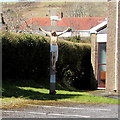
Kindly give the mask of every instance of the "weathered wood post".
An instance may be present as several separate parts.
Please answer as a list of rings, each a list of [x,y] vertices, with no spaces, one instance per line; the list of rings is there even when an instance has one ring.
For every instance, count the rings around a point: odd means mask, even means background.
[[[58,56],[58,45],[56,44],[57,45],[52,44],[52,41],[50,44],[50,94],[56,94],[56,90],[55,92],[56,88],[55,86],[57,85],[55,85],[56,83],[56,64]],[[56,60],[54,60],[55,58],[56,57]],[[54,65],[53,63],[54,61]],[[56,52],[56,55],[55,54]]]

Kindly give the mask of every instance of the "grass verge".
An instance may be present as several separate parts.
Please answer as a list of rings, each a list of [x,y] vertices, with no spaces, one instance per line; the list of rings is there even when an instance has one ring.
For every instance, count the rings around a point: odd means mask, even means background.
[[[117,99],[109,98],[105,97],[101,97],[92,95],[88,92],[79,92],[69,91],[61,90],[57,90],[57,94],[55,95],[49,95],[49,90],[44,88],[25,87],[14,86],[9,87],[11,88],[6,89],[8,90],[3,89],[3,93],[2,104],[0,107],[4,109],[8,109],[17,108],[25,107],[29,104],[49,105],[60,104],[67,102],[72,102],[84,104],[96,104],[101,103],[116,104],[120,103]]]

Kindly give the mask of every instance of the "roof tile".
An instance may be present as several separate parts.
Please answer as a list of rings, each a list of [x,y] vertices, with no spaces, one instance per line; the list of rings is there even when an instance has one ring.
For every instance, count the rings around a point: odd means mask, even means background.
[[[62,19],[57,21],[57,26],[71,27],[72,28],[75,30],[89,30],[93,27],[99,24],[104,21],[105,21],[105,17],[63,17]],[[47,18],[32,18],[28,20],[27,21],[28,24],[32,24],[38,26],[51,26],[51,21],[49,17],[45,17]]]

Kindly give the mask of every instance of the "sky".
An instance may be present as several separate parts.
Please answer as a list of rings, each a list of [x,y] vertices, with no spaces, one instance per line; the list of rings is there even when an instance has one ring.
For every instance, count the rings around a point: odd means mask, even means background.
[[[0,0],[0,2],[18,2],[20,0]],[[34,0],[28,0],[31,1],[36,1]]]
[[[15,2],[19,0],[17,0],[0,0],[0,2]]]
[[[0,2],[18,2],[18,0],[0,0]]]
[[[82,1],[80,2],[96,2],[94,1],[99,2],[104,2],[102,1],[106,2],[108,0],[77,0],[78,2]],[[18,2],[20,0],[0,0],[0,2]],[[49,1],[47,0],[28,0],[30,1]],[[61,1],[69,1],[67,0],[58,0]],[[57,0],[50,0],[53,1],[59,1]],[[70,0],[70,1],[71,1],[72,0]],[[73,0],[73,1],[74,1],[75,0]],[[27,1],[27,0],[26,0],[26,1]]]

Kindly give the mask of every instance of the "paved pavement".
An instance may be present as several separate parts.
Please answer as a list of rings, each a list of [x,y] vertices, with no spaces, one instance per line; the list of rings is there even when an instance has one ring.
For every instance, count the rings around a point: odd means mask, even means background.
[[[2,112],[3,118],[118,118],[118,105],[112,104],[94,104],[96,105],[88,104],[80,104],[76,103],[78,104],[73,105],[75,104],[70,105],[72,104],[62,106],[56,105],[57,106],[34,105],[30,105],[26,108],[22,109],[6,110],[3,110]]]
[[[93,93],[91,92],[92,95],[99,96],[112,98],[116,99],[120,99],[120,95],[118,95],[118,93],[105,92],[103,89],[103,92],[98,92],[102,90],[97,90],[99,91],[94,93],[93,91]]]

